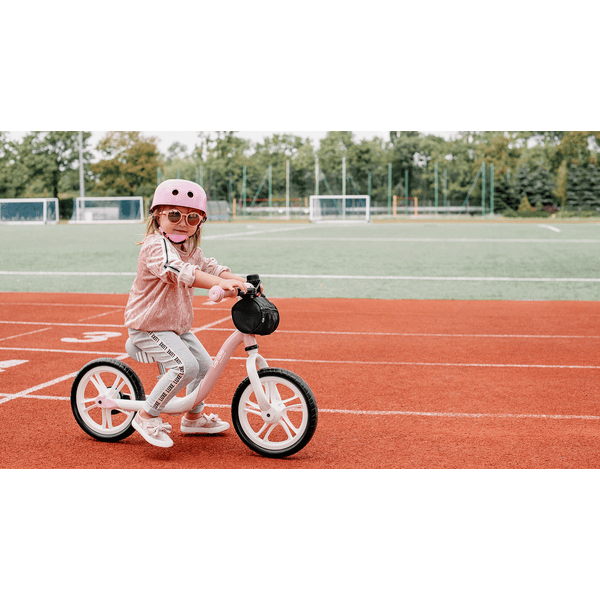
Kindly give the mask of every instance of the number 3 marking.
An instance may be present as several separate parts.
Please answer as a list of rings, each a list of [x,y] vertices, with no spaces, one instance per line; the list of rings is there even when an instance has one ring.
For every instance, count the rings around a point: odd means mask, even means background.
[[[71,343],[84,343],[99,342],[108,340],[109,338],[120,337],[122,333],[114,332],[87,332],[82,334],[85,339],[71,338],[62,338],[61,341]]]

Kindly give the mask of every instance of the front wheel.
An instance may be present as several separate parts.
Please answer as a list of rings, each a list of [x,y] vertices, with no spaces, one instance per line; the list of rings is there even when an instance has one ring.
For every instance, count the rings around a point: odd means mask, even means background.
[[[306,446],[315,432],[318,418],[318,411],[316,401],[312,392],[306,383],[297,375],[287,370],[274,368],[266,368],[258,371],[261,384],[268,401],[281,407],[281,417],[273,423],[268,423],[263,420],[260,409],[249,378],[245,379],[238,387],[232,400],[232,418],[235,430],[243,442],[254,451],[263,456],[273,458],[282,458],[292,455]]]
[[[76,376],[71,389],[71,405],[74,416],[77,422],[84,431],[97,440],[111,442],[117,442],[129,436],[135,431],[131,423],[136,413],[119,409],[103,408],[97,404],[96,400],[100,397],[140,400],[140,410],[145,397],[142,384],[137,375],[128,365],[118,360],[109,358],[95,359],[83,367]]]

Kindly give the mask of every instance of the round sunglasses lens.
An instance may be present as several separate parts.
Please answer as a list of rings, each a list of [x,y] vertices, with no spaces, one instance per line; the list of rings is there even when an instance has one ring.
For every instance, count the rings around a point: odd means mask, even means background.
[[[194,226],[198,224],[200,221],[200,215],[197,213],[189,213],[187,216],[187,221],[190,226]]]
[[[178,223],[181,219],[182,216],[180,212],[175,210],[173,210],[168,213],[168,220],[173,223]]]

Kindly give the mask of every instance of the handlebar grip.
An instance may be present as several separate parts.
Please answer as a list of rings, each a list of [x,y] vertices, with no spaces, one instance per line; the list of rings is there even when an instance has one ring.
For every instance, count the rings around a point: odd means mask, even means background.
[[[232,297],[237,295],[237,290],[225,290],[217,285],[212,287],[209,291],[209,299],[213,302],[217,303],[228,297]]]

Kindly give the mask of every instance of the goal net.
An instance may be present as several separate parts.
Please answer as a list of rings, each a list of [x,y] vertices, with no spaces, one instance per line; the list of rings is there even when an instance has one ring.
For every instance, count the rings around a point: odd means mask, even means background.
[[[73,213],[70,222],[77,224],[102,223],[106,224],[121,223],[139,223],[144,221],[143,197],[78,197],[73,200]]]
[[[44,224],[49,223],[54,224],[58,223],[59,215],[58,198],[36,198],[4,199],[0,199],[0,223],[13,224]]]
[[[370,221],[370,196],[366,195],[310,195],[309,217],[311,222],[338,220]]]

